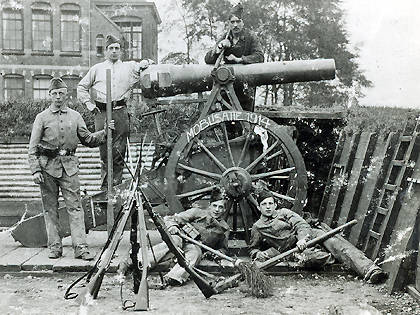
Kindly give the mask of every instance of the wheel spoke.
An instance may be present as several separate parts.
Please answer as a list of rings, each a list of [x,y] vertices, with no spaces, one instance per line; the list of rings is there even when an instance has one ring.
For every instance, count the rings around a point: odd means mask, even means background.
[[[276,192],[272,191],[272,194],[278,198],[286,200],[290,202],[294,202],[295,200],[295,198],[281,194],[280,194]]]
[[[231,147],[229,141],[226,125],[224,122],[222,125],[221,123],[222,132],[223,130],[224,140],[225,144],[228,151],[229,157],[231,162],[231,166],[236,166],[235,163],[232,152]]]
[[[291,167],[287,168],[270,172],[263,173],[257,174],[252,174],[251,177],[253,181],[256,180],[264,178],[270,177],[281,174],[287,173],[292,171],[295,170],[295,167]]]
[[[195,139],[196,142],[204,151],[222,172],[224,172],[227,168],[211,151],[207,148],[201,140],[197,139]]]
[[[244,146],[243,146],[241,154],[237,165],[240,166],[244,160],[245,155],[249,148],[251,137],[251,130],[248,130],[245,140]]]
[[[239,207],[241,211],[243,222],[244,223],[245,237],[246,243],[249,244],[250,240],[250,232],[249,230],[251,226],[252,219],[252,215],[251,210],[249,206],[245,201],[245,199],[241,199],[239,202]]]
[[[268,157],[267,156],[267,161],[268,161],[284,153],[282,149],[279,150],[275,153],[272,155]]]
[[[258,165],[261,160],[265,157],[278,145],[280,141],[278,140],[276,140],[271,146],[258,157],[252,163],[246,167],[246,169],[249,173],[256,165]]]
[[[208,192],[212,191],[217,185],[213,185],[208,187],[200,189],[199,189],[192,191],[181,194],[180,194],[175,195],[179,198],[191,197],[194,196],[201,195]]]
[[[223,177],[219,174],[217,174],[209,172],[192,167],[188,166],[178,162],[178,167],[196,174],[211,178],[214,179],[219,180]]]

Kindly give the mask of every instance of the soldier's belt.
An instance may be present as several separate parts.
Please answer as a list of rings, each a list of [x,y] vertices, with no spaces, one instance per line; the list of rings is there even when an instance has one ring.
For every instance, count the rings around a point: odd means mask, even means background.
[[[58,156],[70,156],[75,154],[76,150],[77,149],[63,149],[65,148],[59,149],[50,149],[38,146],[38,154],[46,156],[50,158],[54,158]]]

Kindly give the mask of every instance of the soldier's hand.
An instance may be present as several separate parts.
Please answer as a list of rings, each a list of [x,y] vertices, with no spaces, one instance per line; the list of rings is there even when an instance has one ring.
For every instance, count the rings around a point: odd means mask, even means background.
[[[42,173],[40,172],[35,172],[37,173],[33,174],[33,179],[34,183],[38,185],[44,183],[44,178]]]
[[[223,50],[222,49],[226,48],[230,48],[231,46],[231,44],[229,40],[227,39],[225,39],[218,43],[218,45],[216,47],[216,53],[220,54],[219,53]]]
[[[151,59],[144,59],[139,62],[139,67],[141,71],[142,71],[148,68],[151,65],[156,63]]]
[[[113,120],[112,119],[108,126],[109,129],[114,130],[115,130],[115,121]]]
[[[241,58],[239,58],[232,54],[231,54],[225,58],[230,61],[234,61],[236,63],[242,63],[243,59]]]
[[[302,251],[307,248],[307,243],[305,239],[303,239],[299,240],[296,244],[297,248],[301,251]]]
[[[264,251],[261,251],[257,252],[257,253],[255,257],[256,260],[263,261],[270,258],[268,254]]]
[[[179,228],[175,225],[171,226],[168,229],[169,233],[173,235],[177,234],[181,233],[180,232]]]

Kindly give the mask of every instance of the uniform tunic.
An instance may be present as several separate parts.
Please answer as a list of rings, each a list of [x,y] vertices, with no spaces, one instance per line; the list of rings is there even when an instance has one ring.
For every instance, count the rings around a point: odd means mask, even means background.
[[[178,213],[172,216],[165,217],[164,221],[167,227],[175,226],[182,228],[185,224],[190,223],[200,234],[199,241],[215,249],[225,252],[227,248],[229,229],[229,225],[223,220],[218,220],[211,217],[208,210],[194,208]],[[175,244],[182,249],[185,257],[191,266],[195,266],[199,264],[202,256],[202,251],[200,247],[182,239],[176,235],[172,235]],[[157,264],[168,259],[169,250],[165,243],[163,242],[153,246],[153,253],[149,253],[149,257],[153,257],[150,267],[153,267]],[[189,274],[177,263],[168,273],[166,277],[177,281],[182,284],[188,280]]]
[[[45,181],[40,186],[44,215],[48,238],[48,247],[54,251],[62,252],[62,242],[59,234],[58,205],[59,187],[62,193],[69,217],[72,239],[75,252],[75,256],[79,256],[83,250],[87,246],[85,232],[84,214],[81,203],[80,186],[78,177],[79,163],[78,158],[72,154],[63,156],[49,157],[39,154],[38,145],[51,150],[62,150],[75,151],[79,141],[86,146],[94,147],[106,142],[106,132],[102,130],[93,134],[88,130],[84,121],[79,113],[67,107],[59,109],[52,105],[37,115],[33,126],[28,153],[28,161],[32,174],[42,172]]]
[[[295,247],[297,242],[303,239],[307,241],[319,235],[317,231],[313,230],[310,226],[301,216],[290,210],[283,208],[276,211],[272,217],[268,218],[262,216],[259,220],[254,223],[251,232],[251,239],[249,248],[250,256],[254,259],[259,251],[263,250],[268,254],[270,258]],[[306,248],[302,253],[302,262],[307,267],[321,267],[324,265],[332,263],[334,259],[331,254],[319,247]]]
[[[227,59],[230,54],[243,59],[243,64],[260,63],[264,62],[264,55],[261,44],[256,35],[252,33],[247,29],[243,29],[236,44],[233,44],[231,34],[228,38],[231,43],[231,47],[224,50],[224,63],[229,64],[236,63]],[[252,111],[254,110],[255,96],[255,87],[236,81],[234,84],[234,89],[241,105],[244,110]],[[212,50],[208,51],[205,57],[205,63],[214,65],[219,55],[215,53],[215,47]],[[222,40],[221,38],[218,42]]]

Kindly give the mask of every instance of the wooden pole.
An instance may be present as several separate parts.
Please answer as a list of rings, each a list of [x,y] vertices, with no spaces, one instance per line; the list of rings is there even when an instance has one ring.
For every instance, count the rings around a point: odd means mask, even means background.
[[[114,223],[114,210],[112,202],[113,180],[113,165],[112,142],[112,130],[107,127],[107,231],[109,236]],[[111,122],[112,118],[112,110],[111,87],[111,69],[107,69],[106,72],[106,119],[106,123],[107,125]]]

